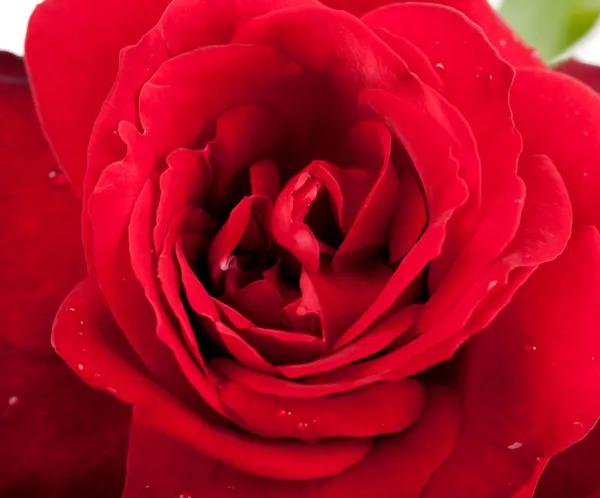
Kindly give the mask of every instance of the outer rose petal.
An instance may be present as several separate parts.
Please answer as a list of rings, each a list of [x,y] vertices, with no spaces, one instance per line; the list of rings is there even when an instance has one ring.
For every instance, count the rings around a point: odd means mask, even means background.
[[[0,451],[0,497],[53,498],[77,497],[96,498],[111,498],[119,496],[123,485],[127,434],[129,429],[130,409],[106,394],[95,391],[80,381],[58,357],[51,358],[23,352],[0,340]]]
[[[517,72],[511,95],[511,106],[514,112],[515,122],[523,137],[525,152],[547,155],[555,164],[567,185],[573,206],[575,223],[595,225],[600,228],[600,135],[600,98],[598,94],[585,85],[568,76],[545,70],[525,69]]]
[[[451,7],[463,13],[482,28],[489,39],[499,51],[503,58],[515,66],[543,66],[543,63],[535,51],[528,46],[504,21],[494,10],[486,0],[372,0],[320,0],[325,4],[333,8],[346,10],[357,16],[361,16],[374,9],[394,3],[424,3],[444,5]],[[427,20],[423,18],[422,28],[427,30]]]
[[[241,472],[194,452],[172,439],[134,423],[131,434],[127,478],[123,498],[158,498],[182,496],[187,497],[192,496],[216,498],[234,497],[253,498],[361,498],[419,498],[423,489],[431,476],[453,448],[460,425],[460,412],[456,395],[450,390],[434,387],[430,389],[428,404],[419,422],[405,432],[381,440],[363,460],[343,473],[327,478],[305,482],[288,482],[262,478]]]
[[[51,353],[50,332],[53,318],[61,301],[76,282],[85,275],[85,262],[81,245],[80,222],[80,205],[60,172],[39,127],[33,106],[22,60],[7,53],[0,53],[0,177],[0,231],[3,248],[0,252],[0,314],[2,318],[1,337],[22,348]]]
[[[594,429],[581,441],[551,459],[545,471],[542,476],[535,494],[535,498],[561,498],[567,496],[571,498],[591,498],[594,492],[600,493],[600,476],[598,472],[600,465],[600,425],[596,425]]]
[[[120,49],[134,43],[157,22],[170,0],[106,0],[99,2],[88,2],[84,0],[47,0],[38,6],[31,17],[26,42],[26,60],[37,104],[46,133],[63,169],[67,174],[76,192],[81,194],[87,161],[86,156],[91,130],[101,105],[109,92],[117,72]]]
[[[466,424],[456,451],[432,481],[424,497],[509,497],[528,481],[535,470],[538,460],[556,454],[583,437],[594,425],[600,415],[600,338],[596,331],[600,319],[600,235],[594,227],[577,228],[564,254],[554,261],[539,268],[492,324],[467,344],[463,361]]]
[[[600,67],[595,65],[586,64],[575,59],[570,59],[553,68],[555,70],[567,74],[585,83],[598,92],[600,92]]]

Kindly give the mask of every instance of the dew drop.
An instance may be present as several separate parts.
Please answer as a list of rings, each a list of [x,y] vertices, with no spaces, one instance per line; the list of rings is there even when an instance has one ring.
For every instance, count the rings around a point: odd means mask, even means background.
[[[185,493],[181,493],[176,497],[179,498],[193,498],[192,494],[188,492],[183,492]]]
[[[300,430],[304,430],[308,428],[308,423],[304,422],[298,422],[297,427]]]
[[[523,445],[524,444],[519,442],[515,442],[507,447],[511,450],[516,450],[521,448]]]
[[[82,364],[78,364],[77,366],[78,370],[82,371],[84,368],[84,366]]]
[[[506,47],[507,45],[507,41],[504,39],[500,39],[499,42],[498,42],[501,47]]]
[[[227,489],[231,490],[235,490],[236,488],[237,487],[233,484],[229,485],[228,485]]]
[[[284,409],[282,409],[278,411],[277,414],[278,417],[282,417],[291,416],[292,414],[293,413],[289,411]]]
[[[537,350],[537,347],[534,345],[526,345],[525,348],[526,352],[527,351],[533,352]]]
[[[9,406],[13,406],[17,404],[19,400],[17,396],[11,396],[8,400],[8,404]]]
[[[443,71],[445,70],[445,66],[440,62],[439,62],[435,64],[435,66],[439,71]]]
[[[70,307],[66,310],[70,312],[74,312],[76,311],[75,308]]]
[[[221,261],[219,266],[222,272],[228,271],[230,267],[234,267],[233,262],[235,257],[233,256],[229,256],[228,258]]]
[[[48,178],[52,187],[61,187],[67,184],[67,180],[64,174],[59,170],[51,170],[48,174]]]
[[[581,422],[575,421],[577,422],[573,422],[573,426],[575,426],[575,427],[583,429],[584,427],[584,426]]]
[[[588,137],[589,135],[589,131],[587,130],[586,129],[583,133],[584,136]]]
[[[493,280],[488,285],[488,291],[492,290],[493,288],[497,286],[498,282],[499,281]]]

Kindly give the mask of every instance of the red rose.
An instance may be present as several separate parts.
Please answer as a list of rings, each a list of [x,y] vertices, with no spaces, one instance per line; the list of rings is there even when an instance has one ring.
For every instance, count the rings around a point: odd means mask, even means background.
[[[600,306],[600,168],[600,99],[589,87],[545,68],[483,1],[447,0],[438,3],[335,0],[174,0],[170,2],[46,0],[32,16],[25,59],[43,128],[64,171],[83,204],[83,238],[89,275],[63,302],[54,323],[53,344],[59,354],[84,381],[134,406],[124,497],[157,496],[484,498],[531,496],[547,461],[587,435],[600,417]],[[58,281],[70,280],[75,271],[60,268]]]

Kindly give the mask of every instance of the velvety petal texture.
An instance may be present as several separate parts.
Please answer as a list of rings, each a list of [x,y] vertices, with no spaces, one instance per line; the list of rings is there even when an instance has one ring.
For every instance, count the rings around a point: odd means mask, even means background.
[[[84,496],[92,498],[119,497],[125,475],[125,461],[130,419],[130,409],[107,394],[92,390],[84,383],[59,358],[36,355],[16,348],[5,341],[0,339],[0,400],[0,435],[2,442],[0,449],[0,497],[60,498],[71,496]]]
[[[522,498],[532,495],[545,466],[553,468],[552,458],[586,436],[600,417],[596,329],[600,286],[599,205],[600,99],[589,86],[548,69],[484,0],[399,1],[377,0],[179,0],[86,5],[80,0],[45,0],[33,14],[27,40],[27,64],[40,117],[56,156],[82,202],[82,236],[89,275],[76,285],[60,307],[52,330],[55,350],[84,381],[134,407],[124,497],[207,496],[287,497]],[[48,53],[64,53],[56,62]]]
[[[0,53],[0,164],[3,180],[0,185],[0,230],[3,248],[0,254],[1,295],[0,300],[0,313],[3,318],[0,336],[17,347],[41,353],[53,353],[49,338],[49,332],[59,304],[75,283],[85,275],[85,263],[81,245],[80,206],[52,155],[37,120],[22,59],[7,53]]]
[[[103,498],[120,495],[124,480],[130,409],[108,395],[92,390],[53,353],[50,334],[56,310],[74,282],[85,275],[85,263],[80,241],[80,205],[56,163],[42,133],[35,114],[22,59],[7,53],[0,53],[0,165],[3,181],[0,187],[1,234],[3,247],[0,259],[0,315],[2,319],[0,336],[0,497],[57,498],[80,496]]]

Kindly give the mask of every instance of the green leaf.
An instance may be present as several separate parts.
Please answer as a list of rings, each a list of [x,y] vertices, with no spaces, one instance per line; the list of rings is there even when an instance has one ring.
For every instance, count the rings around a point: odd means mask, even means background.
[[[600,0],[505,0],[501,8],[501,13],[517,32],[531,45],[537,49],[544,60],[551,61],[584,35],[594,24],[600,13]]]

